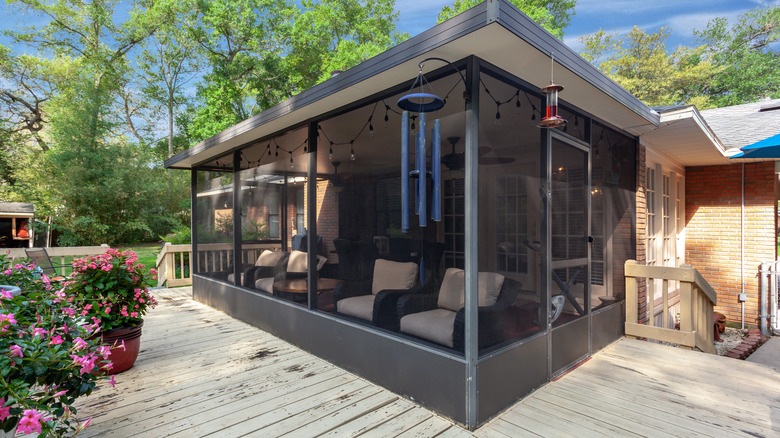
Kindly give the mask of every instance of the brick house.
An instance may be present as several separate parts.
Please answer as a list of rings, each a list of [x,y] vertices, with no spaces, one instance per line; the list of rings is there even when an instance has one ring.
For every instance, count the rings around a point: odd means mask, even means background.
[[[747,300],[744,304],[744,322],[752,327],[759,324],[759,293],[758,272],[760,263],[775,261],[777,254],[777,230],[778,170],[773,159],[730,159],[740,148],[776,134],[780,131],[780,99],[702,111],[690,106],[658,108],[662,126],[657,130],[640,136],[637,191],[637,253],[638,261],[653,265],[678,266],[684,262],[697,268],[718,293],[717,311],[724,313],[729,321],[740,322],[743,317],[739,294],[747,293]],[[654,313],[657,319],[661,310],[657,301]]]

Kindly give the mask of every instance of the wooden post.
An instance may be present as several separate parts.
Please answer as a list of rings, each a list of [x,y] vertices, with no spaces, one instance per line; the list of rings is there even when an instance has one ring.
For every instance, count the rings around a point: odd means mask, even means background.
[[[662,285],[662,297],[663,303],[662,312],[662,324],[663,328],[669,328],[668,320],[669,306],[668,292],[669,286],[669,280],[663,278]]]
[[[630,266],[638,265],[635,260],[627,260],[625,263],[625,268],[626,296],[626,319],[628,323],[636,324],[638,319],[637,286],[638,281],[636,277],[629,275],[628,270]],[[636,338],[633,336],[625,335],[630,338]]]

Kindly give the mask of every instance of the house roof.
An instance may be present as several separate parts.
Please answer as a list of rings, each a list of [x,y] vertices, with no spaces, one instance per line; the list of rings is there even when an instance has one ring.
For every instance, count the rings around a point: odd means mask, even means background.
[[[165,167],[188,169],[242,147],[273,136],[354,103],[371,97],[384,90],[412,80],[418,71],[417,63],[425,57],[440,57],[453,62],[474,55],[538,87],[548,85],[550,74],[550,53],[555,54],[555,80],[567,87],[560,99],[573,106],[581,108],[598,118],[635,135],[651,130],[660,123],[658,114],[594,67],[506,0],[496,0],[483,3],[404,42],[247,120],[243,121],[165,161]]]
[[[780,99],[763,101],[702,111],[702,115],[727,150],[741,148],[780,133]]]
[[[729,164],[730,160],[726,156],[726,149],[706,121],[702,113],[694,105],[668,106],[654,108],[660,112],[660,125],[652,131],[644,134],[640,137],[640,142],[665,155],[683,166],[692,166]]]
[[[30,203],[12,202],[4,202],[0,201],[0,215],[5,216],[13,216],[32,217],[34,214],[34,204]]]

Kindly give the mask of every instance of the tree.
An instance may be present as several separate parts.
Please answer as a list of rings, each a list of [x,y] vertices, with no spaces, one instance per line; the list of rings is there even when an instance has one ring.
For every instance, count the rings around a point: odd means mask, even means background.
[[[398,14],[394,10],[394,0],[302,0],[298,6],[287,0],[219,0],[198,2],[197,15],[191,33],[207,54],[210,70],[199,85],[197,95],[201,104],[193,116],[188,132],[197,140],[207,138],[238,122],[246,119],[330,77],[330,71],[349,68],[381,52],[407,38],[394,30]]]
[[[706,45],[704,56],[721,69],[712,82],[709,93],[717,106],[726,106],[752,102],[768,98],[780,98],[780,48],[777,43],[780,38],[780,2],[767,3],[740,16],[734,26],[729,26],[728,20],[722,17],[711,20],[703,31],[695,31],[695,35]]]
[[[571,16],[575,15],[574,8],[576,4],[576,0],[509,0],[533,20],[539,24],[559,39],[563,39],[564,30],[570,23]],[[440,23],[479,4],[485,0],[455,0],[452,5],[446,6],[442,9],[438,16],[437,23]]]
[[[624,88],[650,106],[692,104],[704,109],[713,105],[708,97],[709,87],[713,77],[719,70],[708,60],[702,57],[704,47],[692,48],[681,46],[671,53],[667,51],[665,42],[669,35],[668,28],[660,28],[657,32],[649,34],[635,26],[625,37],[620,37],[616,34],[607,34],[602,30],[579,39],[585,44],[584,52],[580,54]]]
[[[179,107],[187,102],[184,91],[187,84],[198,75],[202,66],[202,59],[199,44],[186,32],[185,11],[177,10],[172,21],[164,24],[148,42],[147,46],[139,57],[140,74],[143,79],[144,84],[142,88],[145,96],[166,110],[168,118],[167,142],[168,146],[168,157],[173,156],[175,152],[174,137],[175,114]]]

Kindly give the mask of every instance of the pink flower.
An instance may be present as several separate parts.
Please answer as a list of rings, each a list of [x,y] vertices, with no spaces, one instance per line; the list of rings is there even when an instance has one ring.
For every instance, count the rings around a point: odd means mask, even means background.
[[[40,418],[43,414],[38,412],[34,408],[29,410],[25,410],[22,417],[19,421],[17,431],[23,433],[31,434],[32,433],[41,433],[42,431],[40,422]]]
[[[54,336],[50,342],[50,344],[55,345],[61,344],[64,342],[60,335],[56,335],[58,336]]]
[[[10,406],[6,407],[2,407],[4,406],[6,402],[5,398],[0,398],[0,421],[3,421],[10,416],[10,411],[11,407]]]
[[[89,345],[80,337],[77,337],[74,342],[74,347],[76,350],[80,350],[85,348]]]
[[[104,310],[105,314],[110,314],[111,310],[111,309],[112,308],[107,306]]]
[[[0,323],[6,321],[10,324],[16,324],[17,322],[15,319],[15,314],[4,314],[0,313]]]
[[[131,312],[130,315],[133,319],[134,318],[138,317],[138,313],[136,312]]]
[[[13,297],[12,293],[3,289],[0,289],[1,294],[0,298],[5,299],[9,299]]]
[[[104,359],[108,359],[110,355],[111,347],[106,345],[105,345],[98,347],[98,354],[104,358]]]
[[[33,338],[39,335],[43,336],[44,335],[48,332],[45,329],[41,328],[34,328],[32,332]]]
[[[115,375],[111,375],[111,378],[109,379],[109,383],[113,389],[114,386],[115,388]]]
[[[22,348],[18,345],[11,345],[9,349],[11,353],[10,357],[16,357],[23,358]]]
[[[53,395],[54,398],[56,398],[66,394],[69,391],[65,390],[62,390],[64,391],[60,391],[54,394]]]

